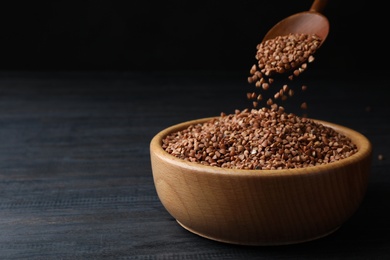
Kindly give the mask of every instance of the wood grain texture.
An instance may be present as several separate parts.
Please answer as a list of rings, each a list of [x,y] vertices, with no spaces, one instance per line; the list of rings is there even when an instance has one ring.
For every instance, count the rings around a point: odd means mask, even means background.
[[[390,257],[389,223],[390,215],[387,202],[390,197],[389,153],[390,135],[390,106],[385,94],[389,82],[387,77],[379,75],[374,79],[369,75],[334,77],[327,73],[307,79],[309,116],[347,126],[366,135],[373,143],[373,165],[366,196],[355,215],[335,232],[321,239],[307,243],[277,247],[245,247],[216,242],[193,234],[180,227],[160,202],[154,187],[150,160],[149,145],[153,136],[166,127],[188,120],[219,115],[220,111],[229,112],[246,106],[246,72],[114,72],[19,72],[1,71],[0,79],[0,259],[242,259],[385,259]],[[379,154],[384,156],[384,160],[377,160]]]
[[[371,170],[372,152],[371,144],[365,136],[349,128],[323,121],[318,122],[339,132],[350,138],[358,146],[358,152],[352,156],[339,161],[324,165],[299,169],[269,170],[250,170],[230,169],[206,166],[181,160],[165,152],[161,146],[163,138],[170,134],[187,128],[191,125],[200,124],[211,119],[206,118],[186,122],[164,129],[153,138],[150,145],[152,168],[156,190],[161,201],[169,213],[185,228],[196,234],[218,241],[242,245],[284,245],[305,242],[323,237],[335,231],[349,219],[357,210],[365,195]]]

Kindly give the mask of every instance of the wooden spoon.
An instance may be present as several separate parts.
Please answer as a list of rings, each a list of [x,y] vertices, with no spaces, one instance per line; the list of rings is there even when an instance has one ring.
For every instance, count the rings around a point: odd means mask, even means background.
[[[270,29],[263,39],[263,42],[267,40],[272,39],[279,36],[287,35],[291,33],[310,34],[315,34],[322,39],[321,44],[325,41],[329,32],[329,21],[325,16],[320,13],[325,7],[327,0],[314,0],[313,4],[308,11],[297,13],[286,18],[277,23],[275,26]]]

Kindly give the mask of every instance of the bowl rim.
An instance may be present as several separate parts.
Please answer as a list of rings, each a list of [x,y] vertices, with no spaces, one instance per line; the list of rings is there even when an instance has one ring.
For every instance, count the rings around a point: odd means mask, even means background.
[[[346,158],[340,160],[325,164],[301,168],[264,170],[260,169],[243,169],[225,168],[214,166],[205,165],[195,162],[186,161],[168,153],[162,147],[162,139],[170,133],[184,129],[192,124],[202,123],[215,118],[219,118],[219,116],[214,116],[212,117],[207,117],[186,121],[172,125],[158,132],[152,139],[150,143],[150,152],[153,153],[161,159],[173,165],[195,171],[201,174],[226,174],[230,176],[246,176],[250,177],[257,176],[267,177],[278,176],[289,176],[304,175],[308,173],[318,173],[348,166],[372,156],[372,145],[370,140],[363,134],[351,128],[338,124],[314,118],[306,118],[329,127],[350,138],[359,150],[354,154]]]

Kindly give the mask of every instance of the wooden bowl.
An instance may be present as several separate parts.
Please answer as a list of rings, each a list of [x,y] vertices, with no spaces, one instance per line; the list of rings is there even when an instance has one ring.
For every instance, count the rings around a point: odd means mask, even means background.
[[[153,137],[150,144],[150,152],[152,169],[155,187],[160,200],[166,209],[182,227],[193,233],[212,240],[234,244],[247,245],[277,245],[298,243],[321,238],[335,231],[355,213],[361,203],[366,191],[371,167],[372,147],[370,141],[363,135],[351,129],[325,121],[315,120],[349,137],[358,146],[358,152],[347,158],[323,165],[296,169],[272,170],[241,170],[207,166],[177,158],[162,149],[162,139],[170,133],[186,128],[191,124],[206,122],[210,117],[186,122],[166,128]]]

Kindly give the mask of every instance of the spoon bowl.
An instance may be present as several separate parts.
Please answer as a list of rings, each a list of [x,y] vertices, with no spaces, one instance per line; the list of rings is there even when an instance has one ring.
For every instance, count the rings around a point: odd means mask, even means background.
[[[315,0],[309,10],[292,15],[282,20],[272,27],[268,32],[263,39],[263,42],[267,40],[275,38],[278,36],[282,36],[290,34],[314,34],[321,38],[321,46],[329,34],[329,23],[328,19],[324,15],[320,13],[324,8],[328,0]]]

